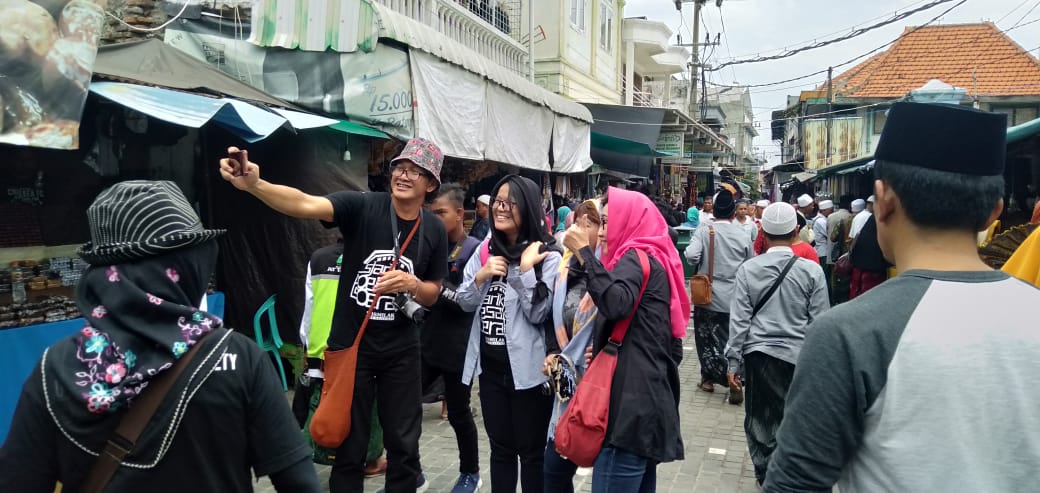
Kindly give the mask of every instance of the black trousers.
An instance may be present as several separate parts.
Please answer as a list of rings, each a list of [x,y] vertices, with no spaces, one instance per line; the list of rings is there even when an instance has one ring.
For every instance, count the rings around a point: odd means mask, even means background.
[[[518,480],[517,458],[520,464],[519,480],[523,493],[542,493],[544,489],[543,467],[547,433],[552,409],[552,397],[543,393],[541,387],[524,390],[515,390],[511,376],[493,374],[485,372],[480,375],[480,387],[479,391],[483,420],[490,444],[490,466],[492,493],[515,493]]]
[[[729,337],[729,314],[695,307],[693,315],[694,323],[694,338],[700,365],[701,380],[704,382],[728,386],[727,374],[728,364],[724,351]]]
[[[428,363],[424,360],[422,366],[422,388],[426,389],[439,377],[443,377],[445,402],[447,409],[449,422],[454,430],[456,436],[459,455],[461,473],[470,474],[479,473],[478,433],[470,406],[471,398],[471,386],[463,384],[461,372],[454,372],[446,371]]]
[[[378,415],[384,430],[384,443],[387,453],[386,493],[415,492],[417,477],[421,472],[419,452],[422,413],[421,400],[421,361],[419,345],[415,347],[389,354],[373,354],[361,351],[358,358],[351,418],[351,433],[337,451],[329,482],[331,493],[357,493],[363,491],[363,470],[367,457],[373,402],[378,401]]]
[[[755,470],[755,474],[760,483],[764,483],[770,457],[776,447],[776,433],[783,418],[787,392],[792,382],[795,365],[759,352],[752,352],[744,355],[744,377],[746,386],[745,401],[746,410],[745,429],[750,454]]]

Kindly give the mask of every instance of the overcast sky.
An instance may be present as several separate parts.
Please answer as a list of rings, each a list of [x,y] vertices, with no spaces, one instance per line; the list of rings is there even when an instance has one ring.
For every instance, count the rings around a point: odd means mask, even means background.
[[[724,0],[721,9],[709,0],[702,10],[701,42],[706,28],[712,39],[726,27],[719,47],[707,49],[708,63],[716,65],[729,59],[775,54],[785,49],[841,35],[849,31],[893,17],[897,10],[908,10],[927,4],[933,0],[876,0],[865,2],[850,0]],[[898,37],[906,27],[924,24],[960,0],[942,4],[856,38],[780,60],[734,66],[709,74],[708,81],[724,84],[758,84],[774,82],[809,74],[843,62],[874,49]],[[942,17],[941,24],[993,21],[1004,31],[1040,18],[1040,0],[969,0]],[[769,161],[777,160],[778,149],[770,139],[768,128],[769,112],[786,106],[786,95],[796,95],[826,81],[826,74],[800,81],[776,86],[751,89],[756,122],[761,122],[756,146],[767,152]],[[624,17],[642,17],[663,22],[675,32],[683,31],[683,43],[688,43],[693,15],[693,3],[684,4],[681,16],[675,8],[674,0],[626,0]],[[1036,55],[1040,49],[1040,22],[1007,32],[1012,39]],[[855,65],[850,64],[835,70],[835,76]]]

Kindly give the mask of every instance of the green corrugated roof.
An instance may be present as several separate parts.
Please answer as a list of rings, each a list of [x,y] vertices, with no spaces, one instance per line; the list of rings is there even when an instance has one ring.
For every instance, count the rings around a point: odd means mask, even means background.
[[[1010,144],[1023,140],[1036,135],[1040,134],[1040,119],[1035,119],[1025,123],[1009,128],[1007,132],[1007,143]]]
[[[652,157],[673,156],[673,153],[663,152],[654,149],[646,143],[629,140],[595,132],[591,132],[591,145],[593,148],[630,155],[639,156]]]
[[[391,136],[377,129],[349,121],[345,120],[340,120],[339,122],[328,127],[328,128],[351,134],[387,139],[391,139]]]

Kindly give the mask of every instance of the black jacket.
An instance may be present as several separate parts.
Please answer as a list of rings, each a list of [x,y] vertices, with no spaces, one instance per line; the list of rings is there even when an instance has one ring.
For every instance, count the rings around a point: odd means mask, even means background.
[[[891,265],[884,257],[878,242],[877,231],[877,223],[874,215],[870,215],[867,221],[854,241],[849,260],[853,266],[861,270],[868,271],[886,271]]]
[[[611,394],[610,414],[606,443],[657,462],[683,460],[684,452],[679,423],[678,407],[680,391],[678,364],[681,358],[681,342],[672,336],[670,318],[670,288],[666,272],[660,262],[650,257],[651,271],[645,291],[621,346]],[[642,281],[642,270],[635,251],[627,252],[611,271],[607,271],[587,247],[581,251],[588,280],[588,290],[605,323],[597,324],[594,345],[596,354],[605,345],[616,322],[627,317],[636,303]]]

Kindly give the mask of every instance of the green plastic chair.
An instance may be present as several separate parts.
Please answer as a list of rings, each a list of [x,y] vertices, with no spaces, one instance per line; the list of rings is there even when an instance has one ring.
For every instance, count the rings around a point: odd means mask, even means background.
[[[275,314],[275,306],[277,295],[272,295],[263,303],[254,316],[254,321],[255,339],[258,345],[261,349],[272,353],[276,362],[283,387],[283,391],[287,392],[288,388],[283,363],[278,350],[283,346],[283,342],[280,337]],[[266,312],[271,334],[267,339],[263,335],[261,321]]]

